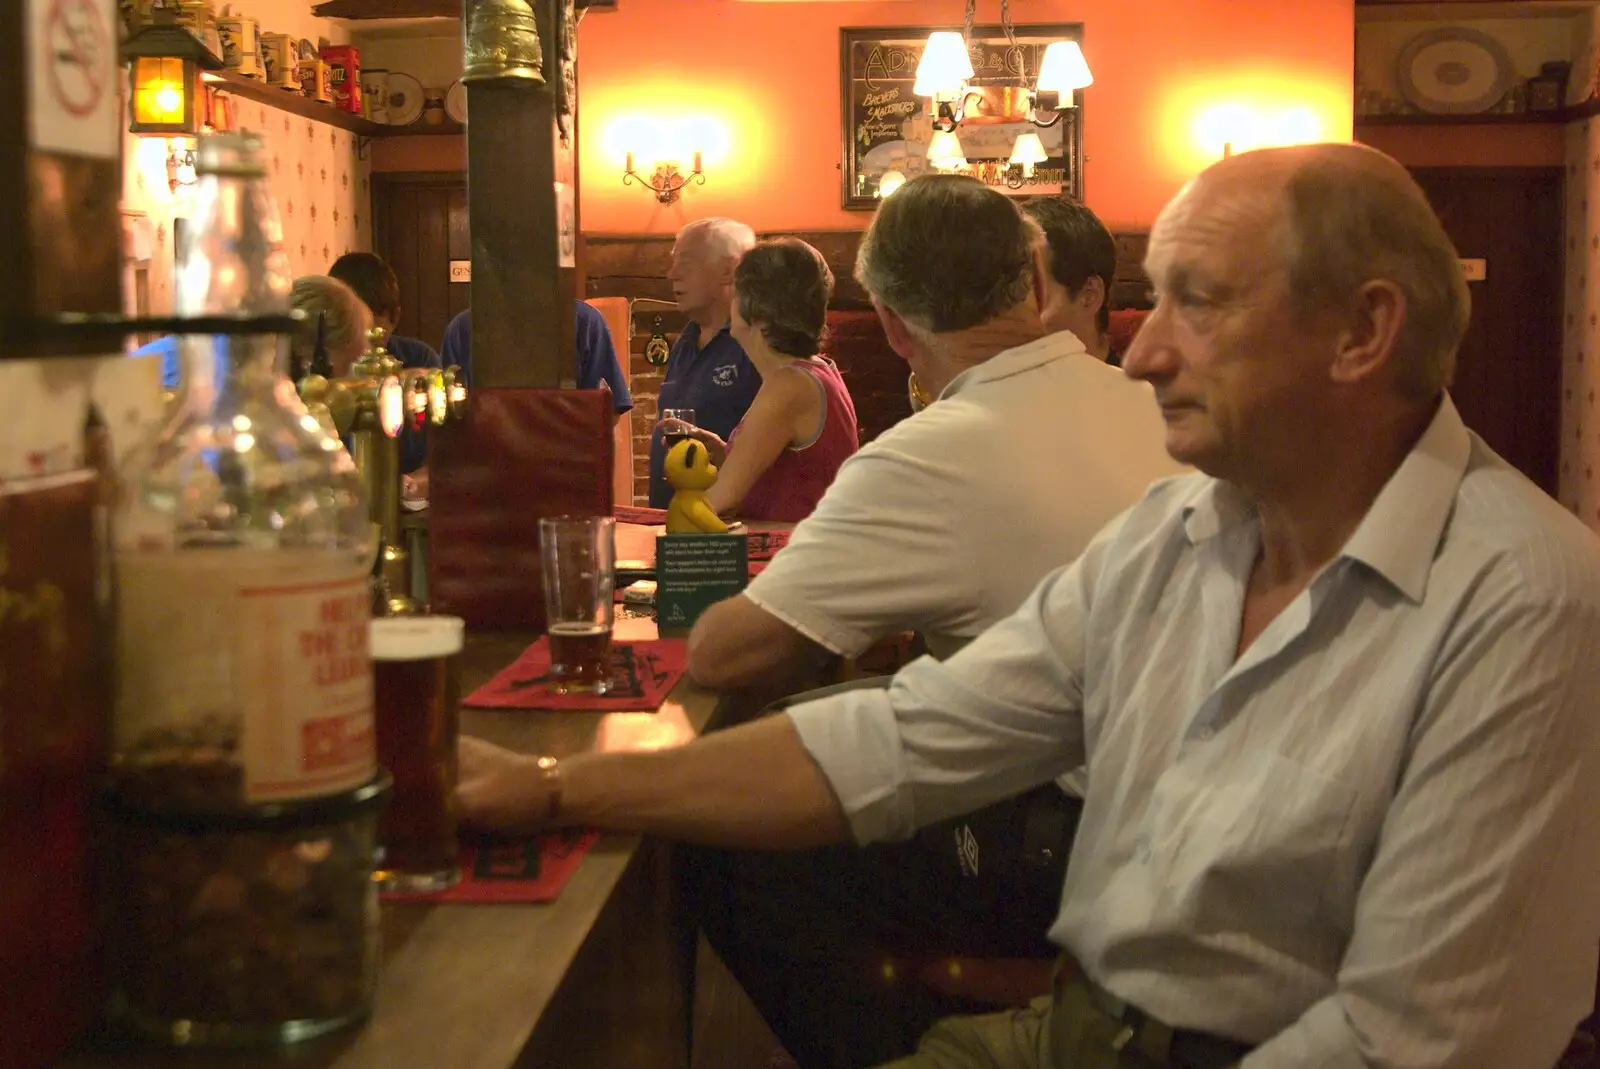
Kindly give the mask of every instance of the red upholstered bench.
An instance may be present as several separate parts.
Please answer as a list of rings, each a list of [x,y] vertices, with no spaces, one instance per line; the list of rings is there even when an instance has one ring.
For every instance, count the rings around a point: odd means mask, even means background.
[[[1116,353],[1121,354],[1126,352],[1143,321],[1151,313],[1146,309],[1116,309],[1111,311],[1108,331],[1112,350]]]

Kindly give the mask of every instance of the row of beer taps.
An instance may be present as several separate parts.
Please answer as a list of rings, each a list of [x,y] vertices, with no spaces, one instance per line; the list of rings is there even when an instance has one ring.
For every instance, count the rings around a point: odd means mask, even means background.
[[[313,366],[295,385],[308,411],[332,433],[346,441],[361,478],[371,521],[377,531],[378,549],[373,578],[375,615],[412,615],[424,610],[412,593],[410,556],[400,524],[401,498],[398,439],[404,428],[421,433],[464,417],[468,391],[459,368],[406,368],[384,348],[385,332],[381,327],[369,331],[367,349],[343,377],[330,377],[326,367]]]

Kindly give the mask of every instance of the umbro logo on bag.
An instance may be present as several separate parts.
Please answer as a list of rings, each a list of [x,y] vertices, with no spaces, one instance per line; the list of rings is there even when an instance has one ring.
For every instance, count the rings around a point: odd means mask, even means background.
[[[955,833],[956,848],[963,875],[970,877],[977,877],[979,870],[979,843],[968,825],[962,825]]]

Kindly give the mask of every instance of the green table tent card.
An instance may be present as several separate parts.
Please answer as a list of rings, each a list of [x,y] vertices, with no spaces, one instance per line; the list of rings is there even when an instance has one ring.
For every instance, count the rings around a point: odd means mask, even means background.
[[[748,582],[748,537],[743,534],[690,533],[657,536],[656,569],[656,613],[658,627],[663,630],[688,629],[709,605],[743,592]]]

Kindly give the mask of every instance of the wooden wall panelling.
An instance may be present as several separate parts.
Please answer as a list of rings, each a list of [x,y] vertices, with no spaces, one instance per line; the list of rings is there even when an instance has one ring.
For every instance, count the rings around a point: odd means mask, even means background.
[[[419,338],[438,349],[450,319],[469,306],[469,286],[449,283],[448,261],[471,258],[465,185],[461,175],[424,173],[397,173],[373,175],[374,250],[390,264],[400,281],[402,310],[398,334]]]
[[[471,261],[471,246],[467,194],[464,186],[450,188],[448,195],[448,256],[450,260]],[[470,283],[453,282],[448,285],[449,319],[453,318],[470,307]]]

